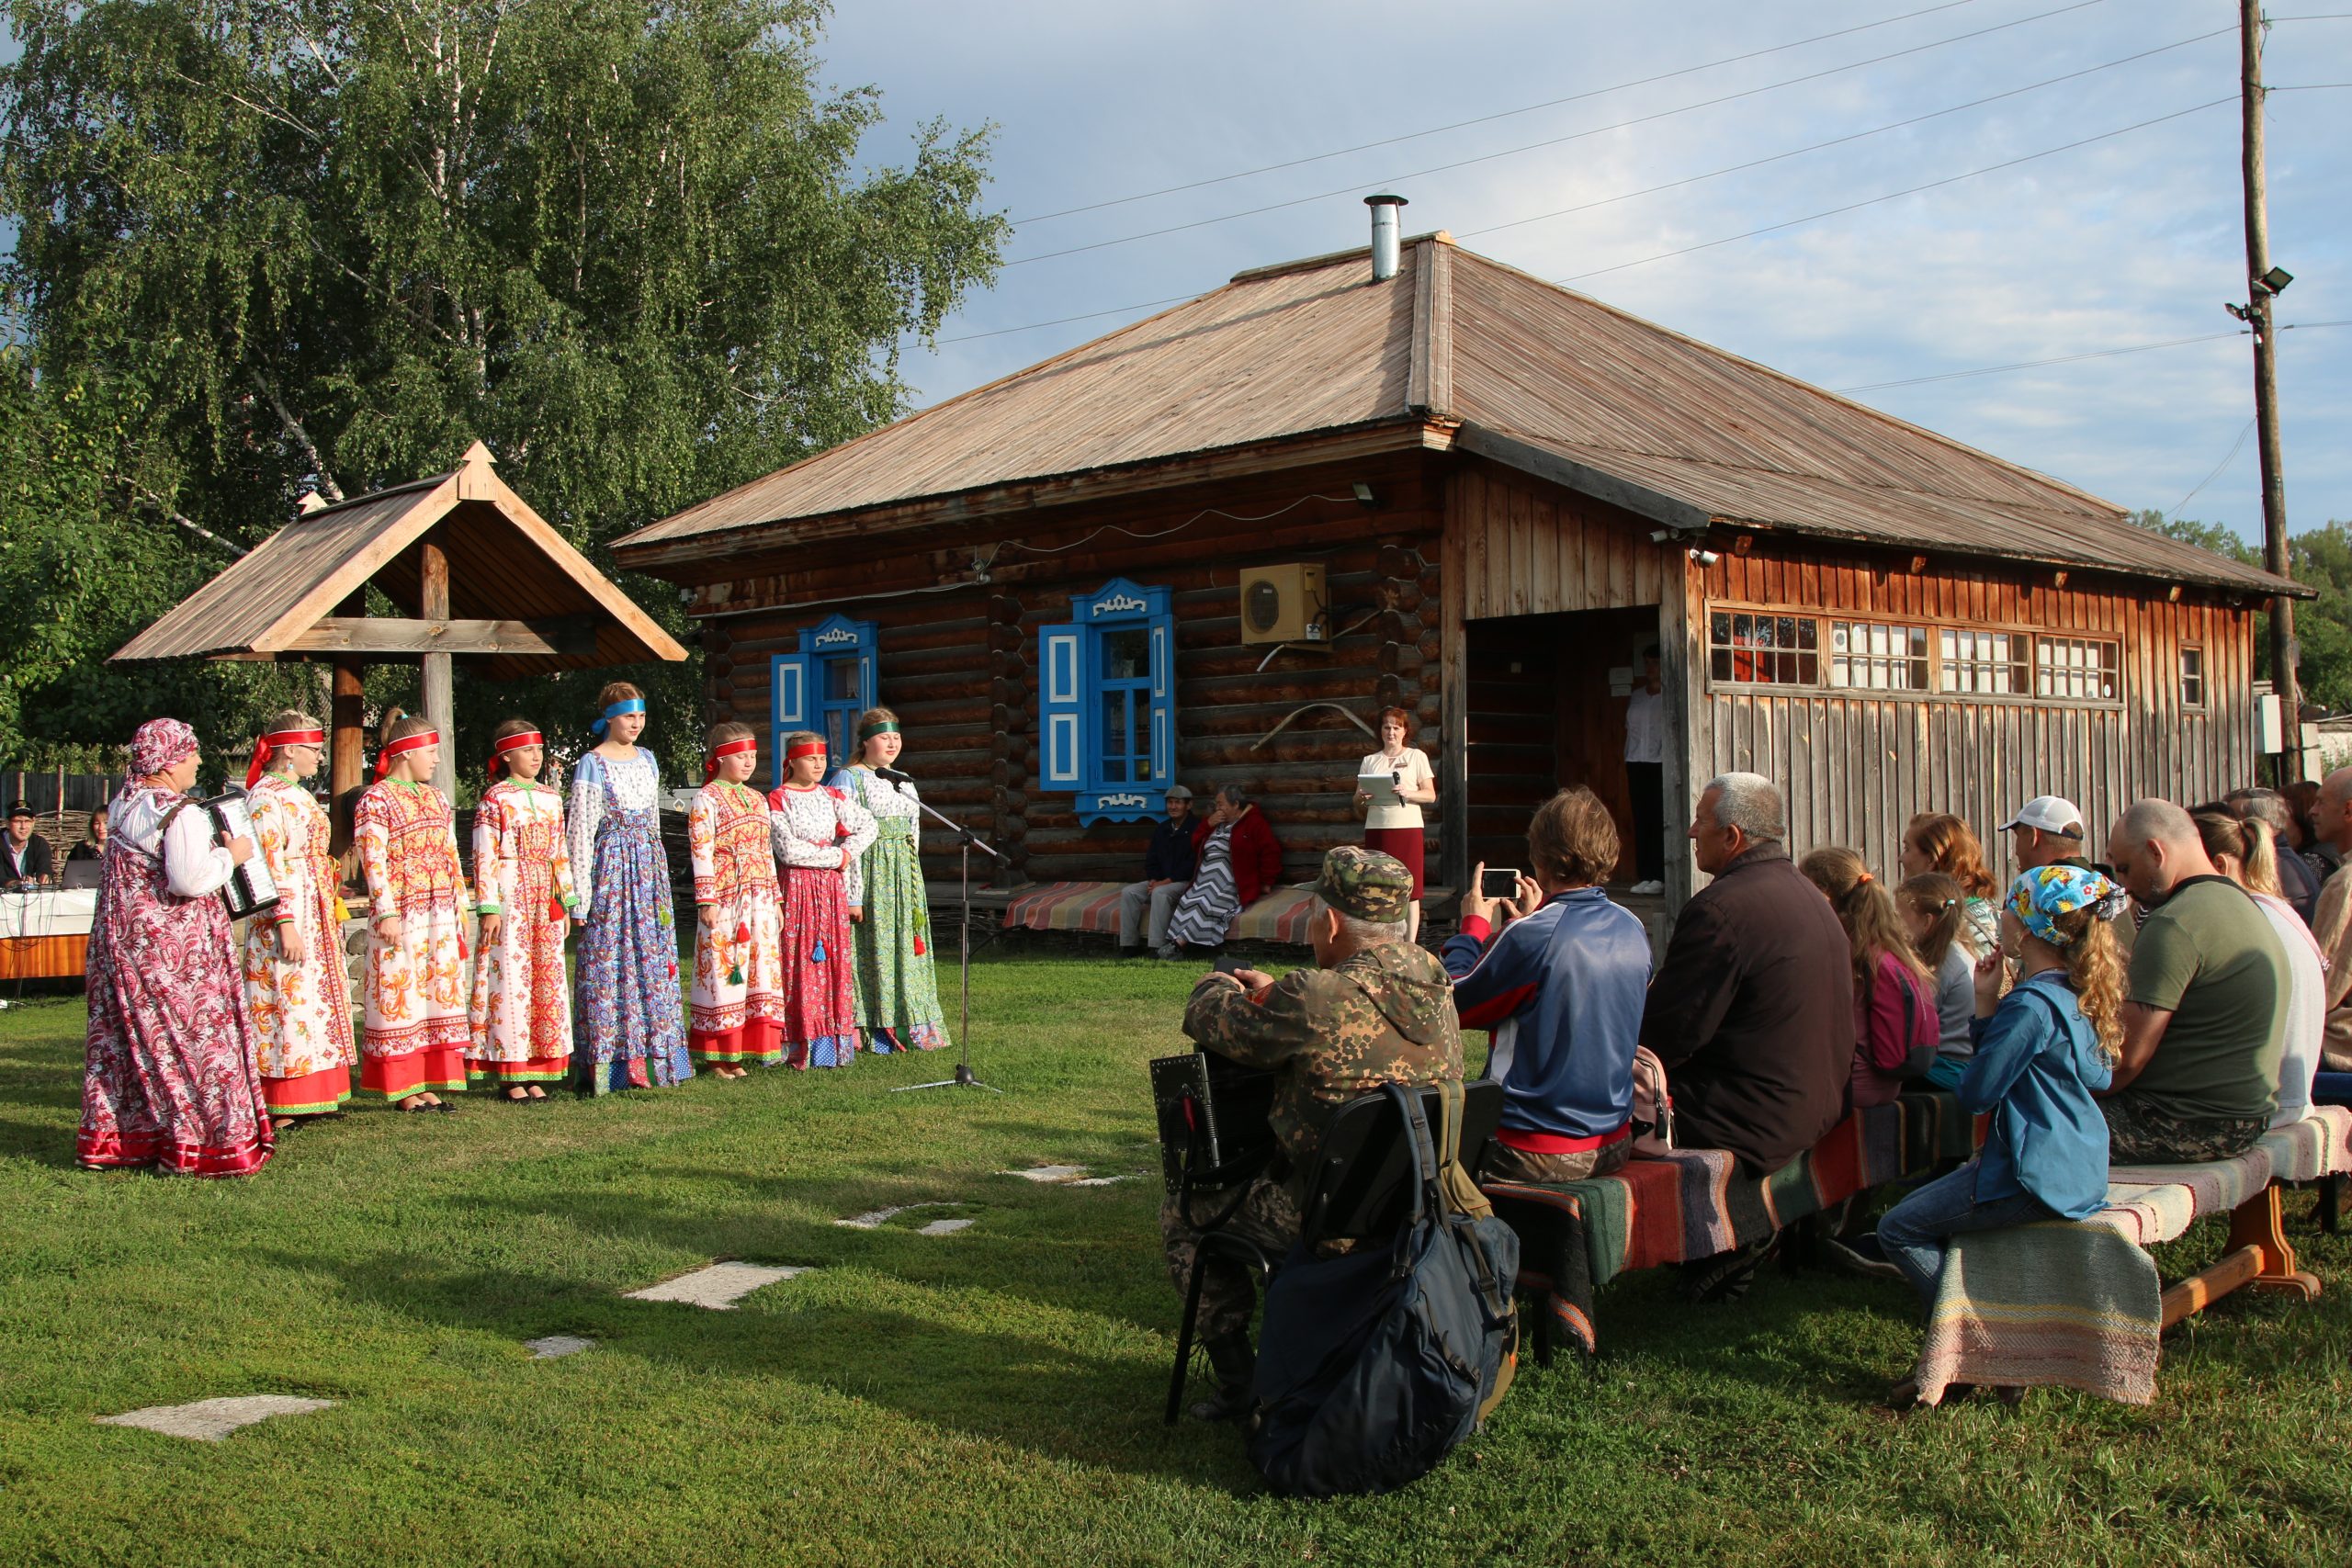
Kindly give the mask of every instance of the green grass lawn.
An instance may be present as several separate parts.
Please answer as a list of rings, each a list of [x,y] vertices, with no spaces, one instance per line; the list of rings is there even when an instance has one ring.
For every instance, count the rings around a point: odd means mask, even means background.
[[[2156,1404],[2133,1409],[2058,1392],[1897,1418],[1874,1404],[1917,1348],[1907,1292],[1840,1276],[1769,1274],[1741,1306],[1688,1309],[1665,1277],[1632,1275],[1600,1296],[1601,1360],[1526,1369],[1492,1425],[1436,1473],[1396,1495],[1306,1506],[1263,1495],[1231,1429],[1159,1424],[1178,1306],[1160,1267],[1153,1220],[1159,1193],[1143,1062],[1172,1049],[1189,970],[994,954],[976,966],[977,1066],[1007,1093],[886,1091],[945,1074],[941,1057],[896,1058],[532,1110],[473,1100],[455,1118],[400,1117],[372,1109],[297,1133],[256,1179],[203,1183],[74,1168],[83,1008],[55,1000],[0,1016],[0,1563],[1011,1563],[2110,1562],[2342,1562],[2352,1557],[2352,1245],[2315,1235],[2308,1194],[2290,1198],[2290,1234],[2330,1292],[2309,1309],[2239,1295],[2168,1337]],[[335,1408],[249,1427],[216,1446],[92,1422],[129,1408],[254,1392],[326,1396]],[[818,1267],[722,1313],[620,1297],[720,1256]],[[998,1172],[1050,1161],[1140,1176],[1107,1189],[1046,1188]],[[920,1201],[966,1204],[859,1232],[834,1219]],[[557,1332],[594,1337],[595,1351],[535,1363],[520,1342]],[[2201,1264],[2220,1240],[2211,1224],[2159,1259],[2168,1278]],[[951,1212],[978,1220],[959,1235],[925,1238],[911,1227]]]

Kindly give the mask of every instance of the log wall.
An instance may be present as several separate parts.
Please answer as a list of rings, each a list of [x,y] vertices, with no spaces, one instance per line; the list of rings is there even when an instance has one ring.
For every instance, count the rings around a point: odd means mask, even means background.
[[[1070,619],[1069,604],[1115,576],[1171,588],[1176,617],[1177,778],[1203,799],[1222,784],[1239,784],[1258,797],[1285,851],[1285,880],[1310,880],[1326,847],[1361,840],[1351,799],[1357,761],[1376,744],[1329,703],[1370,722],[1390,703],[1417,714],[1419,746],[1439,755],[1439,503],[1416,457],[1337,471],[1264,478],[1107,506],[1007,518],[992,535],[925,549],[836,549],[796,561],[788,577],[705,586],[701,604],[736,612],[705,621],[709,716],[753,724],[763,738],[762,787],[768,786],[769,660],[797,649],[798,630],[837,613],[876,623],[879,700],[899,712],[908,738],[904,762],[931,803],[1002,846],[1010,882],[1131,879],[1138,874],[1150,823],[1078,824],[1069,794],[1040,790],[1034,663],[1039,627]],[[1337,639],[1328,649],[1279,651],[1239,642],[1238,569],[1293,560],[1323,563]],[[955,875],[954,838],[935,831],[924,837],[925,874],[935,882]],[[927,592],[977,556],[989,561],[989,584]],[[807,608],[752,608],[783,592],[808,604]],[[1351,493],[1356,480],[1374,484],[1377,503],[1367,509]]]

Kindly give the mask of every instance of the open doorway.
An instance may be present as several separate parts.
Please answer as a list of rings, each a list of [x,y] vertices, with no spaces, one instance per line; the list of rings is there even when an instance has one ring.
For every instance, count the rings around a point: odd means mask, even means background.
[[[1658,640],[1659,609],[1654,605],[1476,620],[1465,623],[1465,660],[1468,704],[1467,835],[1471,862],[1524,868],[1526,828],[1532,809],[1558,789],[1583,784],[1607,806],[1618,826],[1622,854],[1611,885],[1621,891],[1637,880],[1634,804],[1624,761],[1628,698],[1642,680],[1643,651]]]

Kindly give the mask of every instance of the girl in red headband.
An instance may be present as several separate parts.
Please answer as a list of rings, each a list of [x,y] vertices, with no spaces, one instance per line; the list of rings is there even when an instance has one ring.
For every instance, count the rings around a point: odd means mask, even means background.
[[[785,1002],[782,976],[779,894],[766,801],[745,784],[758,762],[754,731],[741,723],[723,723],[707,732],[706,781],[688,813],[688,839],[698,919],[693,980],[688,996],[690,1055],[721,1078],[742,1077],[748,1063],[780,1064]]]
[[[449,801],[429,782],[439,757],[440,739],[430,722],[403,716],[388,727],[376,767],[378,781],[361,795],[355,812],[354,839],[371,904],[364,987],[361,1089],[395,1103],[401,1111],[454,1111],[439,1095],[466,1088],[462,1054],[469,1041],[463,969],[465,952],[460,899],[465,890]]]
[[[560,794],[539,782],[546,756],[542,735],[530,720],[504,720],[494,733],[488,770],[492,782],[479,802],[473,832],[474,880],[472,897],[480,919],[465,1061],[469,1080],[498,1087],[508,1100],[545,1104],[545,1084],[560,1084],[569,1073],[572,1027],[563,942],[579,904],[573,886]]]
[[[246,782],[254,843],[282,897],[273,909],[249,922],[243,949],[243,985],[259,1041],[258,1064],[264,1094],[277,1131],[284,1132],[297,1118],[336,1113],[351,1095],[351,1070],[356,1060],[337,896],[341,869],[330,851],[331,818],[300,782],[319,773],[326,742],[323,724],[310,715],[288,709],[274,716],[255,746]]]
[[[827,765],[825,742],[804,730],[786,737],[786,782],[767,797],[775,852],[786,868],[783,884],[783,976],[786,993],[785,1043],[794,1067],[849,1066],[857,1048],[857,1022],[849,908],[863,902],[860,858],[877,832],[874,817],[846,793],[820,784]]]

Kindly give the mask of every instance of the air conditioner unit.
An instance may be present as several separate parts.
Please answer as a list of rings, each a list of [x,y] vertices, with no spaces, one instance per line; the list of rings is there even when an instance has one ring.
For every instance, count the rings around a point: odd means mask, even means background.
[[[1277,643],[1313,644],[1328,642],[1331,635],[1326,588],[1326,569],[1322,564],[1289,563],[1241,569],[1239,579],[1241,641],[1244,645]]]

